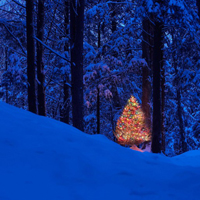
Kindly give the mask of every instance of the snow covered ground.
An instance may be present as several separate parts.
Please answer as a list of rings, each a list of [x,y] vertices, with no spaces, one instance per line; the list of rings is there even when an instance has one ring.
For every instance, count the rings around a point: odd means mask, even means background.
[[[109,200],[144,200],[148,199],[161,200],[200,200],[200,151],[191,151],[173,158],[169,158],[162,155],[153,154],[147,152],[143,153],[122,147],[101,135],[97,135],[91,136],[63,123],[48,118],[42,117],[0,102],[0,200]]]

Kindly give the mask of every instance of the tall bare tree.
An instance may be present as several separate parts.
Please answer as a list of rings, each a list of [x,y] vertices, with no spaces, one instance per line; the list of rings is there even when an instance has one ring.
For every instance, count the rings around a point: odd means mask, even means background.
[[[65,72],[63,83],[63,90],[64,94],[63,101],[63,107],[62,105],[60,116],[61,114],[60,120],[65,123],[69,124],[69,107],[70,109],[69,100],[69,87],[67,83],[69,82],[69,75],[66,73]],[[69,34],[69,16],[69,0],[65,0],[64,18],[64,20],[65,34],[67,38]],[[65,52],[69,52],[69,46],[68,42],[65,42],[64,50]]]
[[[163,34],[162,33],[163,23],[158,21],[155,21],[154,34],[154,38],[153,67],[153,121],[152,140],[152,152],[155,153],[160,153],[161,151],[161,91],[160,93],[161,87],[161,74],[162,54],[162,38]]]
[[[143,66],[143,71],[142,69],[143,74],[143,78],[142,91],[143,91],[142,96],[142,108],[145,115],[147,125],[150,130],[151,130],[151,108],[150,104],[151,98],[151,83],[150,81],[151,71],[153,67],[152,65],[153,59],[153,25],[151,21],[147,18],[143,19],[143,36],[142,47],[143,57],[146,61],[147,64]]]
[[[198,15],[200,19],[200,0],[196,0],[196,4],[198,9]]]
[[[34,22],[33,18],[34,4],[34,0],[26,0],[26,11],[27,37],[27,67],[28,85],[28,107],[29,111],[34,112],[32,113],[37,113],[36,104],[36,92],[35,73],[35,51],[34,32]]]
[[[46,116],[46,110],[45,91],[44,85],[45,81],[44,68],[43,58],[44,54],[43,45],[39,42],[37,40],[37,71],[38,87],[37,85],[38,93],[37,97],[38,99],[38,114],[44,116]],[[38,5],[37,24],[37,38],[43,41],[44,33],[44,0],[38,0]]]
[[[71,55],[71,69],[72,99],[72,105],[73,125],[78,129],[82,130],[84,129],[83,116],[83,42],[84,20],[84,0],[71,0],[70,3],[70,23]]]

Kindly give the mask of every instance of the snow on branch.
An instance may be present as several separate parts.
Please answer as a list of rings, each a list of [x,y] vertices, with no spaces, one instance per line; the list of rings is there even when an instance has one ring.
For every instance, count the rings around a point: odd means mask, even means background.
[[[125,2],[127,1],[123,2],[119,2],[109,1],[105,3],[110,4],[135,4],[132,2]]]
[[[34,36],[34,40],[35,39],[45,47],[51,51],[51,52],[55,54],[69,63],[72,63],[70,61],[61,55],[50,47],[43,42],[41,40]]]
[[[7,26],[5,23],[2,23],[6,29],[15,40],[16,40],[20,47],[25,56],[26,56],[26,52],[23,47],[20,41],[11,31]],[[0,23],[1,23],[1,22],[0,21]]]
[[[0,5],[0,7],[4,7],[10,4],[8,3],[10,2],[2,2]]]
[[[16,0],[10,0],[12,1],[18,5],[24,8],[26,8],[26,7]]]
[[[3,9],[2,9],[0,5],[0,11],[2,11],[2,14],[4,12],[9,13],[13,15],[22,16],[20,17],[25,17],[25,15],[18,13],[17,13]],[[7,22],[11,21],[10,19],[9,21],[7,20]],[[12,22],[13,21],[15,20],[12,20]],[[3,14],[1,15],[3,16]]]

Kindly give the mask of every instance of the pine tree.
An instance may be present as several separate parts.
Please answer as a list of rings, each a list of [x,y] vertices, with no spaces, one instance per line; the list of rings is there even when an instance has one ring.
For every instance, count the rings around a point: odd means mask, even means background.
[[[136,99],[132,96],[131,96],[120,117],[117,123],[116,129],[115,131],[115,135],[117,139],[119,144],[124,145],[138,145],[146,141],[150,141],[151,135],[149,130],[147,126],[146,127],[145,117],[143,112],[139,104]]]

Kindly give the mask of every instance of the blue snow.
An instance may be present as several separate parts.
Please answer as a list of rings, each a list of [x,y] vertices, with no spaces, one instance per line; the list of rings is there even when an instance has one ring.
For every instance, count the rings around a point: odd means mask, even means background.
[[[145,153],[138,152],[121,146],[109,140],[104,135],[89,135],[82,132],[71,126],[49,118],[38,116],[34,114],[12,106],[0,101],[0,200],[113,200],[144,200],[148,199],[159,200],[200,200],[200,150],[193,151],[171,158],[159,154]]]

